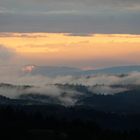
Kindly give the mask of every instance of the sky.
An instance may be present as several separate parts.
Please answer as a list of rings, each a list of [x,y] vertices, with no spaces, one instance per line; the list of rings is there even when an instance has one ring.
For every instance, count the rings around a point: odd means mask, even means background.
[[[140,21],[140,0],[68,0],[0,0],[0,65],[25,65],[29,64],[42,65],[53,65],[62,66],[79,67],[83,69],[90,69],[123,65],[139,65],[140,55],[140,27],[139,29]]]

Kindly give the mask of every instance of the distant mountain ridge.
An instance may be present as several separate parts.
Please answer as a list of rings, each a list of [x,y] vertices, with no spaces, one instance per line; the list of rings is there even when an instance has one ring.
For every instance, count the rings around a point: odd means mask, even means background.
[[[35,75],[51,76],[64,75],[73,75],[79,73],[81,70],[77,68],[69,67],[65,67],[61,66],[63,67],[57,66],[36,66],[30,65],[32,66],[28,65],[30,66],[26,66],[23,68],[25,73],[29,73]]]
[[[104,74],[102,73],[109,74],[125,74],[133,72],[140,72],[140,65],[135,65],[131,66],[119,66],[106,68],[94,70],[83,71],[85,72],[82,73],[87,74],[93,74],[91,73],[96,74]]]
[[[75,76],[84,75],[88,76],[87,75],[104,74],[127,74],[133,72],[140,72],[140,65],[136,65],[132,66],[121,66],[105,68],[101,69],[89,70],[82,70],[77,68],[69,67],[53,66],[25,66],[24,71],[25,69],[24,74],[29,73],[33,75],[37,75],[50,76],[56,76],[60,75],[59,76],[71,75]]]

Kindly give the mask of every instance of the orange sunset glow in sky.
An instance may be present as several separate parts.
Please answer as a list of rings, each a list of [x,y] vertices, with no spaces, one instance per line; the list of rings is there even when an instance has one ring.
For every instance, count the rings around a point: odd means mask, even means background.
[[[67,33],[10,33],[2,32],[0,35],[0,45],[13,50],[16,52],[16,56],[14,57],[13,62],[26,64],[30,63],[40,65],[66,65],[79,67],[83,68],[90,67],[96,68],[101,67],[105,67],[114,65],[120,65],[139,64],[140,56],[140,35],[122,34],[99,34],[79,35],[75,35]]]

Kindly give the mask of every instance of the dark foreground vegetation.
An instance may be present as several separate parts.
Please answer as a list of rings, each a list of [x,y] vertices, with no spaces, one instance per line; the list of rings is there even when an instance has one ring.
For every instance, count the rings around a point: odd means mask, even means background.
[[[6,140],[4,139],[24,140],[28,139],[39,140],[73,140],[77,139],[98,140],[140,140],[140,114],[113,113],[101,112],[97,111],[92,108],[81,106],[70,107],[68,108],[61,106],[48,105],[44,106],[38,106],[40,105],[34,106],[5,106],[0,105],[0,138]]]

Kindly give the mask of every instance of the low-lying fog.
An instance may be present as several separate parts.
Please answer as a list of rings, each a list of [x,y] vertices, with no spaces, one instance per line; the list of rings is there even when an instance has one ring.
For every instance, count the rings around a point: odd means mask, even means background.
[[[0,86],[0,95],[2,95],[11,98],[18,98],[21,96],[19,95],[28,94],[39,94],[49,96],[53,98],[57,98],[61,102],[64,104],[70,105],[74,105],[77,99],[76,97],[82,96],[84,93],[84,91],[78,91],[73,88],[69,88],[68,86],[64,86],[62,87],[57,85],[66,85],[64,84],[73,85],[81,85],[86,86],[88,91],[92,94],[103,94],[105,95],[110,94],[114,94],[129,90],[126,86],[127,85],[140,85],[140,72],[134,72],[124,75],[110,75],[104,74],[100,75],[88,76],[73,76],[69,75],[65,76],[57,76],[53,77],[38,75],[26,74],[22,74],[17,71],[12,70],[8,69],[8,70],[4,69],[0,71],[0,83],[8,83],[13,85],[15,86]],[[23,85],[29,85],[32,87],[24,88],[23,88]],[[113,85],[119,85],[119,87],[113,87]]]

